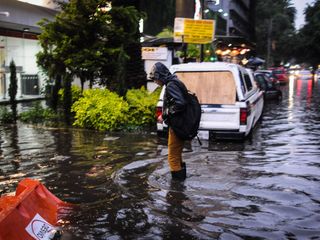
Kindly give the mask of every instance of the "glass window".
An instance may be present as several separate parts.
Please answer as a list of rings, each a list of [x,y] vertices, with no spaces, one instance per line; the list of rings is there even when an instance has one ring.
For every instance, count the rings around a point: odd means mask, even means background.
[[[260,89],[265,90],[267,89],[265,88],[267,88],[265,79],[263,75],[256,75],[255,77],[257,85]]]
[[[242,74],[244,75],[244,78],[247,89],[247,91],[250,91],[252,88],[253,87],[252,84],[250,77],[247,73]]]
[[[273,73],[276,74],[284,74],[284,71],[282,70],[274,70]]]
[[[239,71],[239,75],[241,86],[241,88],[243,95],[245,94],[246,90],[243,78],[242,73],[243,72]]]

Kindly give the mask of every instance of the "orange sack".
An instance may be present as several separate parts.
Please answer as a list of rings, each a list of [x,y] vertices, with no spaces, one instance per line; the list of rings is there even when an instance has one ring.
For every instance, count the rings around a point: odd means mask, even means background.
[[[62,201],[51,193],[48,189],[37,180],[29,179],[23,179],[18,185],[15,196],[5,196],[0,198],[0,240],[28,240],[41,239],[43,240],[50,239],[55,232],[58,221],[64,213],[64,215],[71,210],[72,204],[67,203]]]

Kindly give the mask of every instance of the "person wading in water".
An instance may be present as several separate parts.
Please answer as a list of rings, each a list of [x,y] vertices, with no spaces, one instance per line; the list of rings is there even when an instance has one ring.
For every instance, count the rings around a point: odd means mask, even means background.
[[[160,86],[166,86],[164,98],[163,110],[162,119],[169,127],[168,138],[168,161],[172,177],[172,179],[181,181],[185,180],[186,176],[186,164],[182,160],[182,152],[184,144],[184,140],[181,139],[177,136],[172,128],[170,123],[174,121],[174,118],[178,117],[181,112],[185,111],[187,105],[187,101],[185,95],[188,91],[185,85],[178,79],[176,75],[170,73],[169,69],[163,64],[158,61],[152,68],[152,69],[148,77]]]

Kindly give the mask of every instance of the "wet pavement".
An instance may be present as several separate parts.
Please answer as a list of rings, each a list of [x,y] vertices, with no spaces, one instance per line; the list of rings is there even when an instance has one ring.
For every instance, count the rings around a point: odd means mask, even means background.
[[[166,160],[166,140],[160,139],[152,132],[108,134],[87,130],[65,129],[54,129],[30,126],[21,124],[0,126],[0,194],[6,194],[15,191],[17,183],[25,177],[37,178],[57,196],[65,201],[75,203],[76,207],[73,213],[62,222],[63,235],[62,239],[235,239],[320,239],[320,95],[320,82],[296,80],[283,87],[283,100],[266,103],[263,118],[254,131],[252,138],[243,142],[204,142],[202,147],[196,140],[186,147],[183,155],[187,165],[188,177],[184,183],[172,182]]]

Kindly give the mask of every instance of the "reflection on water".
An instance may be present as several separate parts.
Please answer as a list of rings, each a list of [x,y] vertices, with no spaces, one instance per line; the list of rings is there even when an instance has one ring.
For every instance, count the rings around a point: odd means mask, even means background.
[[[252,139],[244,142],[205,142],[201,147],[196,140],[190,145],[186,145],[184,156],[187,166],[188,177],[184,183],[172,181],[166,161],[167,148],[165,140],[158,139],[154,133],[125,134],[121,133],[106,135],[105,133],[83,130],[37,128],[21,124],[1,126],[0,147],[0,194],[14,192],[17,182],[26,177],[39,178],[52,192],[65,201],[77,203],[79,207],[65,220],[63,239],[318,239],[320,235],[320,194],[319,190],[320,176],[320,127],[319,120],[320,86],[318,82],[295,80],[283,87],[283,101],[266,104],[263,119],[254,132]]]

